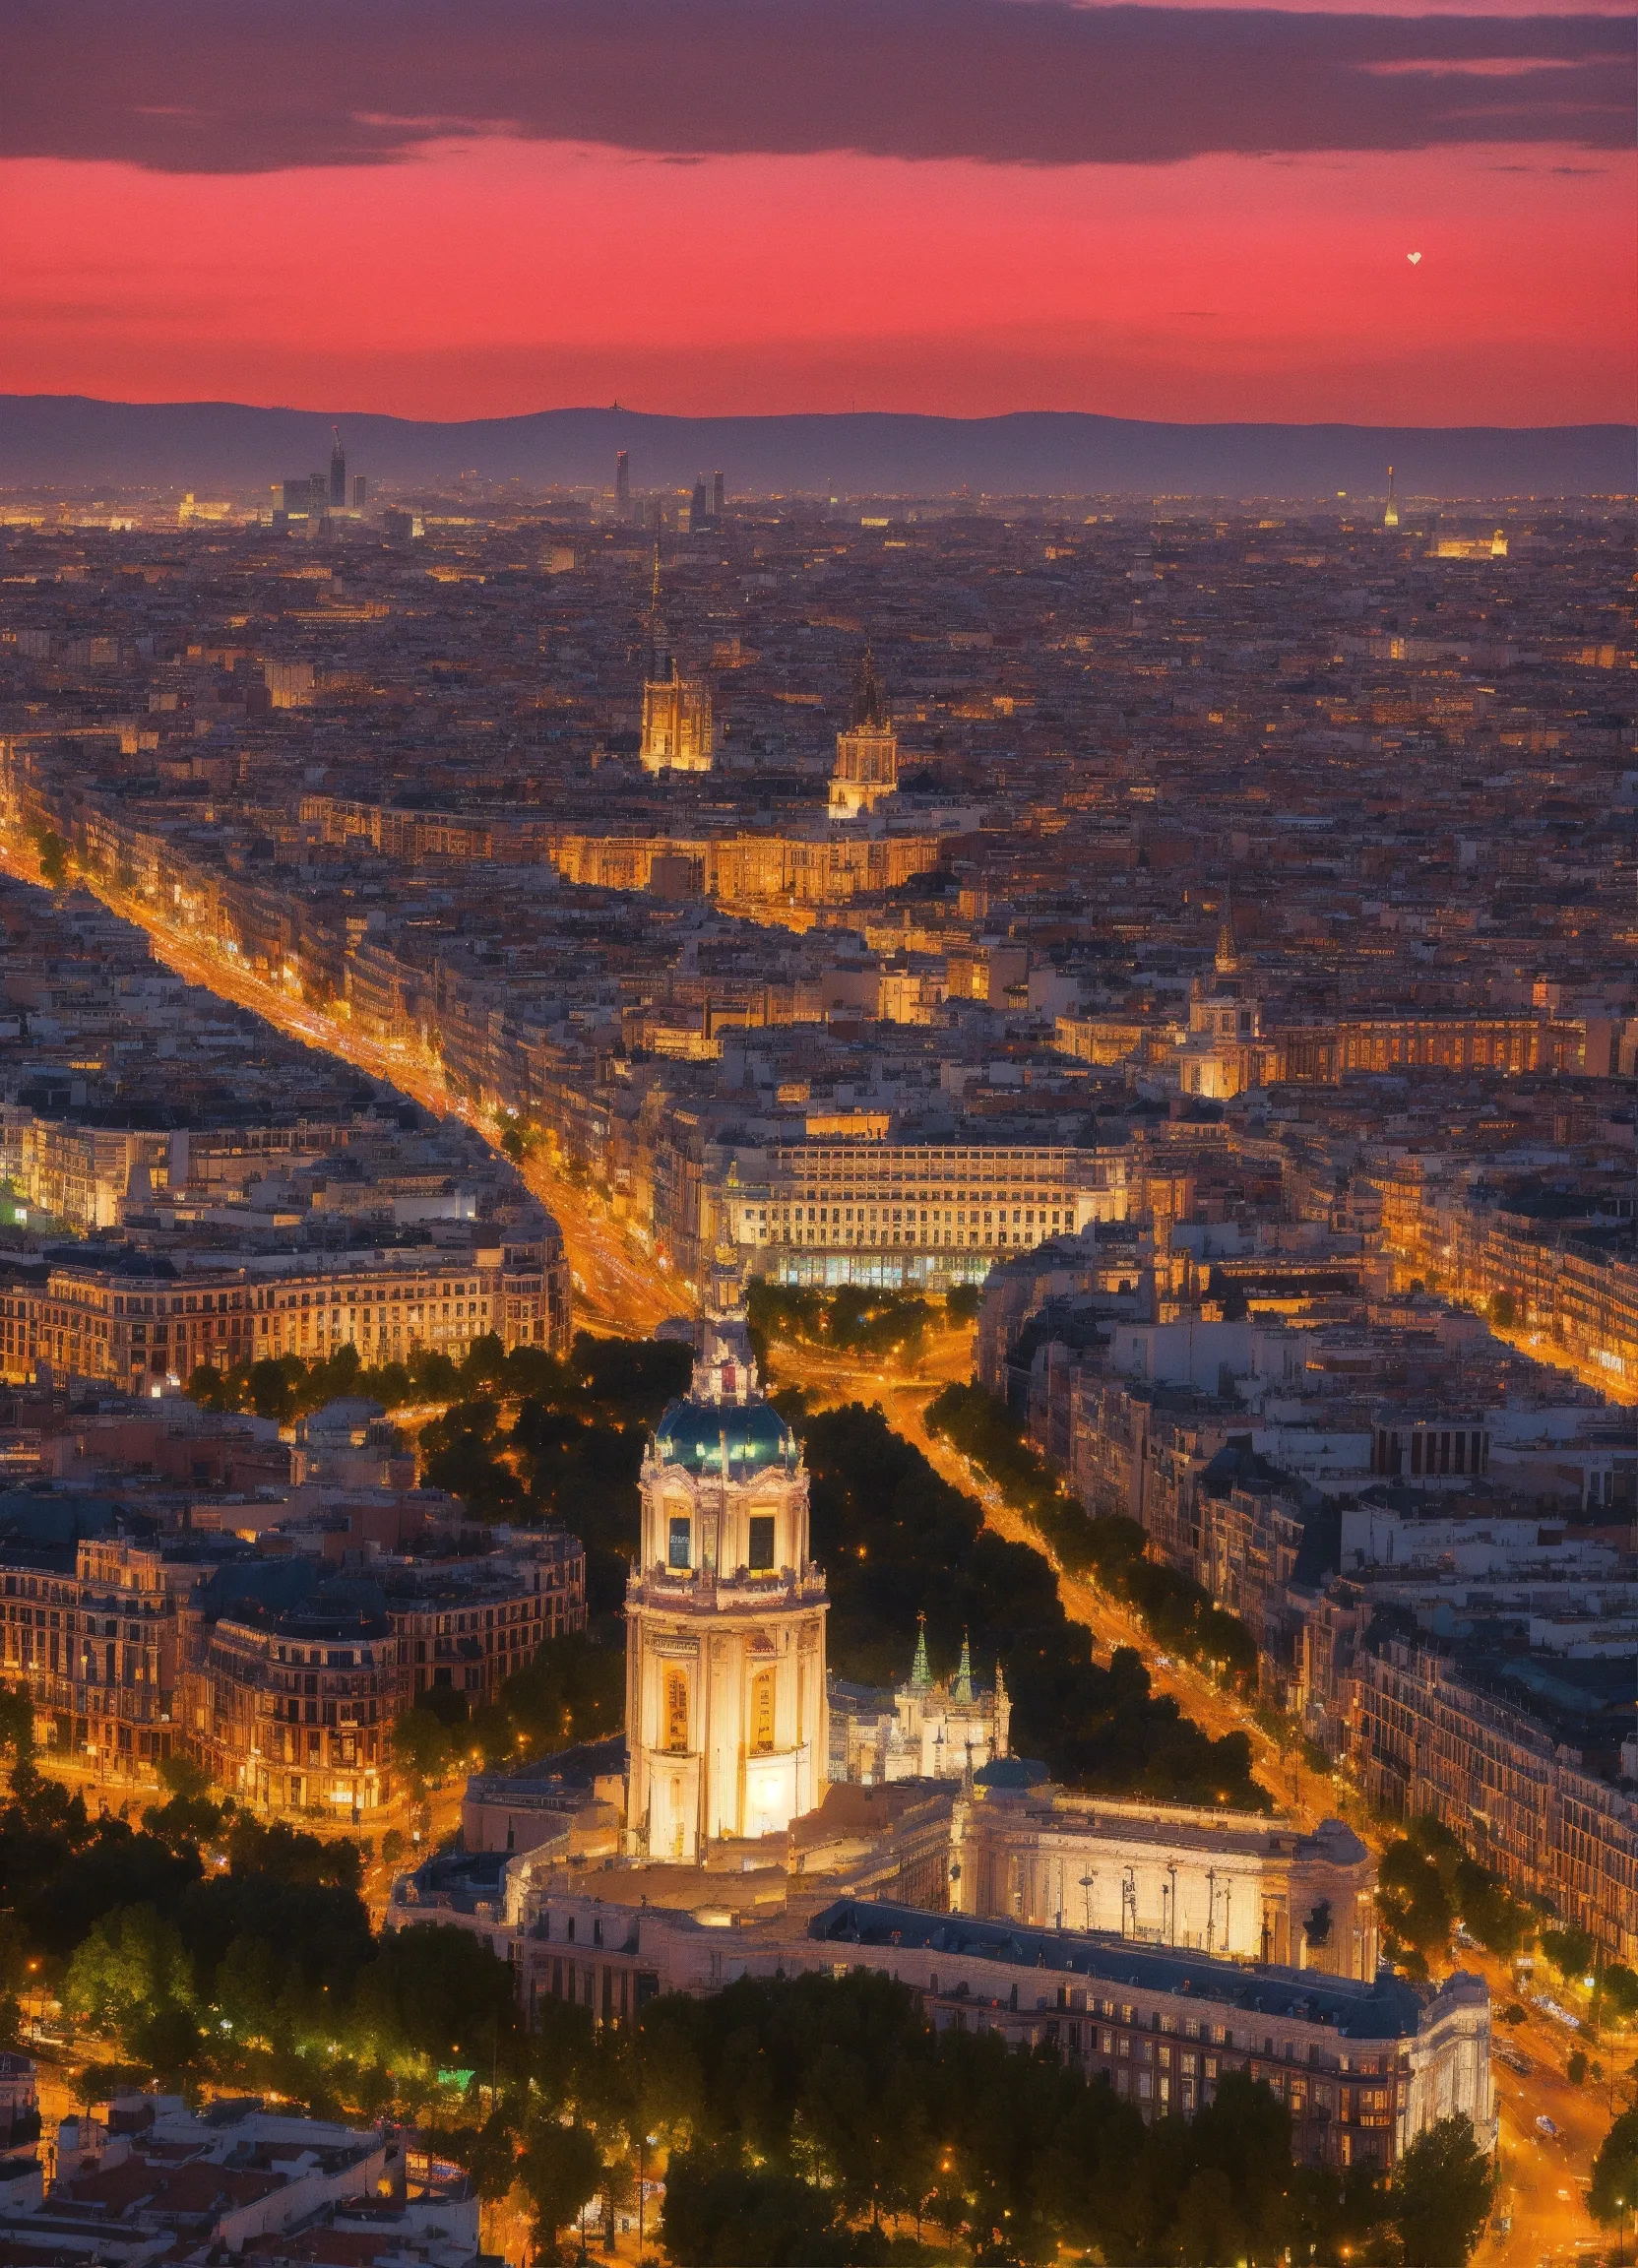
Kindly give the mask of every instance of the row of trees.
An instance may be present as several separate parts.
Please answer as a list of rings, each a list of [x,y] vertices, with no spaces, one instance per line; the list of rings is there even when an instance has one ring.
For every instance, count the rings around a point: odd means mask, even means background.
[[[486,1396],[505,1402],[532,1396],[550,1406],[573,1408],[619,1423],[650,1418],[688,1381],[688,1351],[670,1343],[599,1339],[578,1333],[566,1358],[530,1346],[507,1350],[497,1333],[477,1338],[460,1363],[441,1351],[418,1347],[407,1360],[368,1366],[350,1343],[312,1361],[291,1354],[219,1369],[203,1364],[192,1373],[185,1390],[200,1406],[217,1411],[245,1411],[284,1423],[343,1397],[362,1396],[390,1410]]]
[[[1091,1520],[1036,1450],[1007,1407],[976,1385],[950,1384],[928,1406],[925,1421],[930,1432],[949,1440],[997,1486],[1004,1501],[1041,1534],[1060,1565],[1072,1574],[1091,1576],[1136,1609],[1159,1644],[1185,1659],[1198,1662],[1249,1688],[1256,1682],[1256,1642],[1239,1618],[1217,1607],[1202,1585],[1147,1556],[1147,1540],[1140,1525],[1120,1515]]]
[[[1043,1760],[1058,1779],[1114,1794],[1147,1794],[1163,1799],[1267,1807],[1268,1797],[1252,1779],[1250,1743],[1240,1732],[1213,1741],[1169,1698],[1153,1694],[1147,1670],[1134,1650],[1118,1649],[1106,1669],[1094,1665],[1089,1631],[1064,1613],[1053,1569],[1038,1549],[1006,1541],[984,1526],[981,1506],[944,1480],[914,1445],[892,1430],[881,1411],[854,1405],[814,1415],[794,1413],[811,1475],[812,1550],[826,1572],[831,1599],[828,1643],[831,1664],[844,1676],[885,1686],[905,1677],[917,1613],[926,1613],[929,1653],[936,1666],[953,1669],[965,1633],[980,1670],[999,1660],[1013,1697],[1013,1745]]]
[[[631,2030],[593,2032],[585,2012],[546,2002],[525,2080],[502,2081],[482,2122],[438,2138],[495,2198],[520,2185],[547,2246],[596,2190],[608,2206],[628,2199],[642,2173],[665,2172],[663,2240],[672,2257],[698,2268],[944,2259],[955,2244],[987,2263],[1052,2261],[1063,2243],[1130,2264],[1368,2260],[1455,2268],[1469,2257],[1489,2208],[1490,2171],[1465,2120],[1450,2120],[1416,2145],[1389,2186],[1366,2174],[1292,2168],[1290,2115],[1265,2086],[1231,2074],[1191,2123],[1173,2117],[1146,2127],[1136,2109],[1044,2052],[1011,2051],[993,2032],[931,2029],[910,1989],[874,1973],[740,1982],[709,1999],[660,1999]]]
[[[811,1289],[776,1285],[759,1280],[750,1287],[747,1310],[752,1339],[761,1359],[771,1341],[809,1346],[825,1352],[876,1359],[891,1356],[914,1360],[941,1308],[952,1321],[969,1321],[977,1301],[976,1291],[957,1289],[940,1304],[919,1295],[845,1286],[830,1293]]]

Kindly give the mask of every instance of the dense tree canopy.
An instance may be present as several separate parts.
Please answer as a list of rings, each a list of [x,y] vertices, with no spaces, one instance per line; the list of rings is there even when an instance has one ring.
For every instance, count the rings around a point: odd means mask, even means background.
[[[1589,2210],[1602,2225],[1619,2227],[1638,2219],[1638,2107],[1617,2115],[1595,2157],[1589,2193]]]
[[[984,1529],[980,1505],[943,1480],[914,1446],[891,1429],[881,1412],[853,1405],[799,1420],[812,1480],[812,1550],[825,1572],[832,1603],[828,1639],[831,1664],[842,1675],[885,1685],[905,1676],[916,1614],[924,1611],[934,1665],[953,1670],[965,1632],[980,1671],[1000,1661],[1014,1701],[1013,1746],[1045,1762],[1057,1778],[1110,1793],[1145,1793],[1175,1800],[1266,1806],[1268,1798],[1251,1778],[1249,1740],[1237,1732],[1213,1741],[1167,1697],[1156,1696],[1138,1654],[1119,1649],[1106,1668],[1093,1664],[1090,1634],[1063,1611],[1054,1571],[1040,1551]]]
[[[1460,1919],[1476,1942],[1509,1958],[1535,1928],[1535,1916],[1507,1891],[1495,1875],[1465,1854],[1456,1836],[1431,1814],[1421,1814],[1411,1822],[1404,1836],[1388,1843],[1379,1864],[1377,1899],[1386,1952],[1402,1969],[1423,1975],[1445,1962],[1453,1923]]]

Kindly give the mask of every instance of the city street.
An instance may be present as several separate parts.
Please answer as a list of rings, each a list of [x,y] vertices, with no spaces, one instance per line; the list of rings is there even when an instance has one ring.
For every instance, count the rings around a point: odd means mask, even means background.
[[[1461,1966],[1483,1972],[1491,1989],[1497,2041],[1525,2057],[1530,2069],[1522,2074],[1497,2057],[1492,2067],[1500,2121],[1498,2211],[1477,2258],[1479,2268],[1534,2268],[1540,2262],[1587,2257],[1606,2241],[1586,2212],[1583,2201],[1592,2160],[1612,2116],[1603,2089],[1572,2086],[1563,2067],[1576,2037],[1535,2008],[1517,2028],[1500,2023],[1498,2012],[1518,1995],[1508,1964],[1471,1947],[1456,1953]],[[1059,1593],[1067,1612],[1089,1628],[1101,1652],[1126,1644],[1144,1656],[1155,1691],[1167,1694],[1214,1738],[1238,1730],[1251,1738],[1256,1776],[1291,1815],[1308,1827],[1327,1815],[1341,1815],[1379,1848],[1386,1836],[1342,1775],[1315,1773],[1293,1746],[1281,1747],[1247,1706],[1190,1666],[1160,1655],[1136,1618],[1117,1599],[1059,1570]],[[1000,1534],[1052,1553],[1023,1518],[1005,1505],[996,1487],[945,1439],[927,1433],[924,1410],[942,1385],[971,1374],[972,1332],[957,1328],[930,1335],[917,1366],[865,1372],[822,1352],[778,1342],[770,1356],[775,1384],[800,1384],[819,1408],[854,1399],[881,1404],[893,1423],[947,1480],[983,1503],[986,1522]],[[1631,2063],[1638,2039],[1606,2047],[1606,2061]],[[1541,2132],[1540,2118],[1549,2118],[1557,2133]]]
[[[1495,2074],[1501,2118],[1500,2210],[1480,2257],[1485,2268],[1520,2268],[1585,2253],[1600,2241],[1582,2203],[1591,2159],[1610,2120],[1602,2090],[1571,2087],[1563,2067],[1575,2036],[1533,2009],[1518,2027],[1496,2026],[1496,2036],[1529,2063],[1522,2073],[1497,2060]],[[1214,1737],[1234,1730],[1250,1736],[1258,1777],[1285,1808],[1305,1825],[1337,1812],[1378,1843],[1383,1837],[1342,1776],[1314,1772],[1294,1746],[1277,1740],[1246,1705],[1191,1667],[1160,1656],[1130,1611],[1101,1589],[1058,1571],[1065,1609],[1090,1629],[1100,1650],[1132,1645],[1146,1658],[1153,1682]],[[773,1352],[771,1385],[799,1385],[821,1407],[852,1400],[881,1403],[891,1421],[948,1479],[979,1499],[990,1526],[1010,1539],[1040,1544],[1025,1522],[950,1444],[927,1434],[925,1407],[943,1384],[971,1375],[973,1333],[968,1327],[931,1330],[914,1364],[871,1364],[781,1342]],[[111,911],[145,927],[160,960],[181,976],[264,1017],[286,1033],[391,1083],[436,1113],[460,1112],[492,1141],[496,1130],[449,1095],[436,1068],[401,1049],[376,1046],[284,988],[258,979],[206,942],[172,931],[154,908],[95,884]],[[578,1325],[639,1336],[697,1303],[690,1287],[669,1280],[599,1196],[560,1175],[538,1152],[523,1163],[524,1178],[558,1219],[573,1273]],[[129,1805],[134,1818],[153,1793],[48,1755],[40,1763],[83,1789],[91,1808]],[[432,1845],[453,1831],[459,1817],[460,1780],[432,1798]],[[1498,2012],[1516,1993],[1505,1964],[1466,1952],[1463,1962],[1485,1970]],[[380,1920],[393,1871],[375,1856],[364,1883],[373,1918]],[[38,881],[33,853],[0,842],[0,866],[28,881]],[[376,1846],[392,1825],[409,1834],[410,1812],[401,1804],[365,1830]],[[1630,2064],[1638,2046],[1629,2038],[1604,2054]]]

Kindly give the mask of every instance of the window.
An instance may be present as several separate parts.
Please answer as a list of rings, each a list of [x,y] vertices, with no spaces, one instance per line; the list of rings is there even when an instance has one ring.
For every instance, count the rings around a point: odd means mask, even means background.
[[[753,1515],[749,1520],[748,1565],[751,1571],[772,1570],[775,1566],[775,1535],[776,1523],[774,1515]]]
[[[774,1672],[769,1669],[756,1673],[752,1683],[751,1745],[756,1752],[765,1754],[773,1752],[775,1744],[775,1715]]]
[[[686,1516],[672,1516],[669,1523],[667,1564],[671,1569],[686,1570],[691,1566],[691,1519]]]
[[[689,1720],[687,1676],[683,1670],[673,1668],[666,1670],[664,1684],[664,1743],[667,1750],[686,1753],[688,1747]]]

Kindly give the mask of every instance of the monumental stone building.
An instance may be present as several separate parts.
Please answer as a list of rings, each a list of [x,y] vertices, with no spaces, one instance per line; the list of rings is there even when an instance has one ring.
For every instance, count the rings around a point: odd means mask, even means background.
[[[859,671],[850,724],[837,737],[837,752],[829,792],[829,812],[831,819],[850,819],[869,814],[881,800],[898,793],[898,743],[888,709],[875,674],[873,658],[867,650]]]
[[[703,773],[712,770],[714,743],[712,692],[706,679],[682,675],[670,647],[662,612],[659,551],[657,546],[650,619],[650,659],[643,688],[640,762],[647,773],[673,771]]]
[[[735,1271],[730,1260],[717,1269],[689,1395],[666,1410],[642,1469],[641,1556],[627,1587],[628,1849],[653,1859],[694,1860],[719,1839],[763,1836],[817,1808],[824,1793],[828,1750],[824,1578],[808,1558],[808,1480],[791,1430],[760,1391]]]

